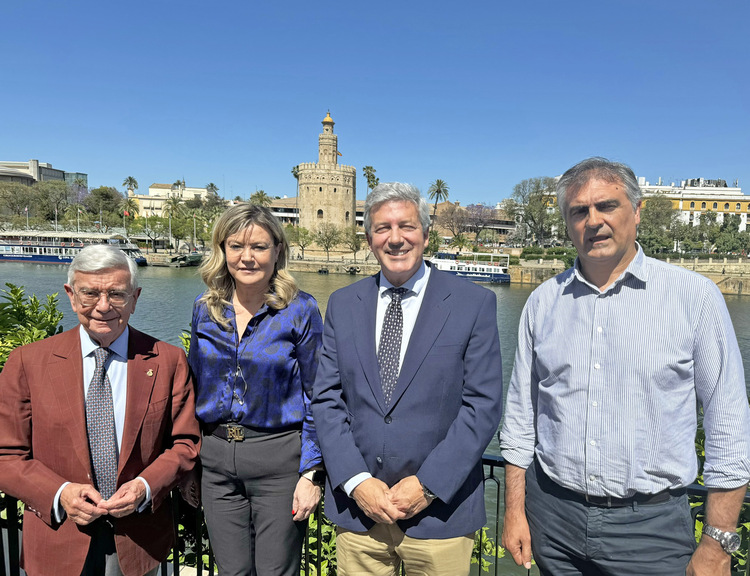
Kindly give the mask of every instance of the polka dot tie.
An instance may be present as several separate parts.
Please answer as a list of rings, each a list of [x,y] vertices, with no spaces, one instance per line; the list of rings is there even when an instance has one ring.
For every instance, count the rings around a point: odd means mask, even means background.
[[[86,396],[86,414],[89,445],[95,477],[95,485],[104,499],[108,499],[116,492],[117,470],[117,452],[112,393],[110,381],[106,372],[105,364],[113,352],[107,348],[97,348],[94,352],[96,363],[95,371]]]
[[[383,392],[387,408],[389,407],[398,377],[400,368],[400,356],[403,328],[403,314],[401,304],[402,297],[408,290],[404,288],[391,288],[387,291],[391,293],[391,301],[387,308],[382,327],[378,351],[378,360]]]

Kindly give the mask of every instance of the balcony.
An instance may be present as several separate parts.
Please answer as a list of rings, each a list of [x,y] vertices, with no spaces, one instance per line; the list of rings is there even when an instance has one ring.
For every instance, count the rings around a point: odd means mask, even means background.
[[[160,575],[214,575],[216,570],[201,511],[195,511],[175,496],[173,514],[178,539],[169,560],[162,563]],[[471,570],[472,575],[497,575],[507,572],[512,563],[511,559],[498,560],[503,554],[503,550],[495,545],[499,541],[501,533],[502,493],[505,473],[499,474],[505,463],[501,457],[485,454],[483,458],[488,524],[477,536]],[[317,521],[322,517],[320,506],[309,522],[308,534],[304,544],[300,574],[306,576],[336,576],[335,561],[329,563],[332,529],[327,520]],[[22,523],[18,513],[19,503],[14,499],[0,493],[0,558],[0,576],[18,576],[22,574],[19,566]],[[733,575],[749,575],[747,526],[742,531],[743,539],[742,546],[735,556]],[[700,521],[707,490],[702,486],[695,484],[688,487],[688,492],[693,508],[693,518],[696,523]],[[527,574],[539,574],[535,567]],[[750,495],[746,495],[745,503],[750,505]],[[517,567],[515,573],[523,573]]]

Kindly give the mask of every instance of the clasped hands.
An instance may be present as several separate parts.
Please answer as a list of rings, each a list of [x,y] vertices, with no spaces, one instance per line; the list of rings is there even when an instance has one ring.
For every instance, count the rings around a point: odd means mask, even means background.
[[[104,500],[100,493],[91,485],[70,483],[62,490],[60,497],[60,503],[69,518],[75,523],[82,526],[90,524],[99,517],[108,515],[119,518],[129,515],[137,510],[146,497],[146,487],[140,479],[134,479],[121,486],[108,500]]]
[[[416,476],[412,475],[404,478],[390,488],[381,480],[374,478],[369,478],[356,486],[352,493],[353,498],[366,515],[377,523],[392,524],[398,520],[409,519],[425,509],[432,502],[425,497],[421,483]]]

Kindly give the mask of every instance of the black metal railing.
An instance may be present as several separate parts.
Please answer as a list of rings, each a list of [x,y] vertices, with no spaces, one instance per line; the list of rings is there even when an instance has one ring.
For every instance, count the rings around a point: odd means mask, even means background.
[[[178,536],[170,558],[162,563],[162,574],[169,574],[169,567],[174,575],[179,574],[181,568],[187,565],[194,565],[198,576],[215,574],[215,564],[203,517],[202,510],[195,510],[182,502],[175,491],[173,511],[175,530]],[[498,456],[485,454],[483,458],[485,473],[485,494],[488,505],[488,522],[483,531],[478,531],[471,574],[499,574],[500,567],[497,561],[501,528],[501,506],[504,476],[498,474],[499,469],[504,467],[504,460]],[[0,493],[0,576],[20,576],[20,545],[22,525],[19,502],[15,499]],[[322,513],[320,505],[311,519],[303,550],[301,573],[310,576],[335,575],[334,559],[328,556],[333,529]],[[688,493],[692,501],[700,503],[693,507],[693,517],[696,522],[707,493],[706,487],[694,484],[688,487]],[[749,542],[743,541],[742,553],[747,557]],[[745,567],[745,574],[750,574],[749,562]],[[750,495],[746,495],[745,502],[750,504]]]

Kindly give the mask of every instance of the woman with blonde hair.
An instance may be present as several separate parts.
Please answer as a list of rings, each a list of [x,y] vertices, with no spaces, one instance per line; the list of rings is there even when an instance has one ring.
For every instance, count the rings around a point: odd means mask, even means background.
[[[322,319],[314,297],[298,290],[295,280],[285,269],[289,248],[280,223],[266,207],[240,203],[227,209],[217,220],[212,231],[212,252],[204,258],[199,271],[208,289],[196,299],[193,310],[189,360],[196,382],[196,412],[203,428],[202,463],[202,499],[209,535],[221,576],[290,576],[299,572],[302,539],[309,515],[317,506],[321,493],[322,460],[309,405],[322,337]]]

